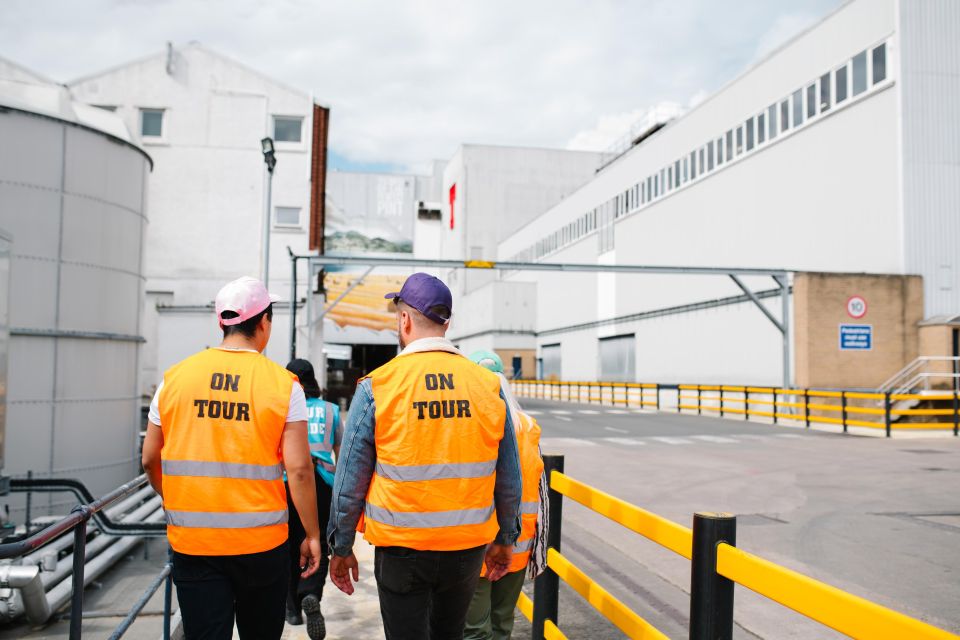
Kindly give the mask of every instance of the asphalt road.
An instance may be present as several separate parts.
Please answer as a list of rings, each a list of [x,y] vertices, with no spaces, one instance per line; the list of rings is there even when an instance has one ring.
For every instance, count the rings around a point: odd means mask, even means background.
[[[892,440],[835,434],[747,421],[520,399],[541,425],[543,452],[564,454],[567,474],[688,527],[694,511],[727,511],[738,515],[738,546],[835,586],[957,633],[960,627],[960,489],[960,440],[951,437]],[[567,499],[564,506],[562,551],[571,561],[672,638],[687,638],[690,562]],[[832,638],[844,637],[742,587],[736,587],[735,638]],[[571,638],[623,638],[622,634],[568,588],[561,587],[560,628]],[[529,627],[521,617],[516,635],[523,637]]]

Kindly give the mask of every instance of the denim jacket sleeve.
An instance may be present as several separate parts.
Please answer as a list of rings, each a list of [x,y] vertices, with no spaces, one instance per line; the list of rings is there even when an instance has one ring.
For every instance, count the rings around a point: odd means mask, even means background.
[[[364,508],[366,496],[376,463],[375,428],[375,408],[370,379],[359,382],[350,407],[344,430],[332,493],[331,511],[327,534],[329,546],[337,556],[347,556],[351,553],[356,533],[356,528]]]
[[[499,531],[494,542],[501,545],[513,545],[521,532],[520,512],[522,493],[522,487],[518,445],[510,410],[502,391],[500,396],[506,407],[506,414],[504,428],[504,435],[499,445],[494,493],[494,500],[499,527]]]

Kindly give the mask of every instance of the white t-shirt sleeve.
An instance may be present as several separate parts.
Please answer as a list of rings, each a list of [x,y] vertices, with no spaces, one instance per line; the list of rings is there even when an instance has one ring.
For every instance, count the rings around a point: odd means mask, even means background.
[[[302,387],[298,382],[292,385],[286,422],[307,421],[307,412],[305,395]],[[149,420],[157,425],[162,425],[159,412],[158,399],[164,383],[160,382],[150,405],[148,416]]]
[[[160,427],[161,423],[158,401],[160,393],[163,387],[163,381],[161,381],[157,388],[150,405],[148,415],[149,421]]]
[[[292,386],[287,417],[285,422],[290,422],[307,421],[308,417],[307,411],[306,400],[303,388],[299,383],[294,383]]]

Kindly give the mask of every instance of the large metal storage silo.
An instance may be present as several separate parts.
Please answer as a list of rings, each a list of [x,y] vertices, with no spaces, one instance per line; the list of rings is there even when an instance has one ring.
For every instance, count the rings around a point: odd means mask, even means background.
[[[8,389],[4,475],[22,476],[31,470],[38,477],[78,477],[96,494],[121,484],[137,473],[140,400],[138,393],[138,357],[141,341],[140,321],[143,296],[142,256],[145,225],[145,191],[151,160],[142,150],[125,139],[125,130],[114,115],[72,103],[62,87],[31,88],[27,95],[9,95],[0,82],[0,227],[11,236]],[[76,500],[66,494],[34,499],[35,511],[61,511]],[[11,495],[10,506],[18,510],[23,500]]]

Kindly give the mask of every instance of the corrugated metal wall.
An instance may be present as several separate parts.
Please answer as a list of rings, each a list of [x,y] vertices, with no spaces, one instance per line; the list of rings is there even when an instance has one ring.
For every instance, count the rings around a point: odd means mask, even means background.
[[[925,317],[960,313],[960,3],[956,0],[901,0],[899,9],[900,25],[900,74],[902,110],[904,241],[905,271],[924,275]]]

